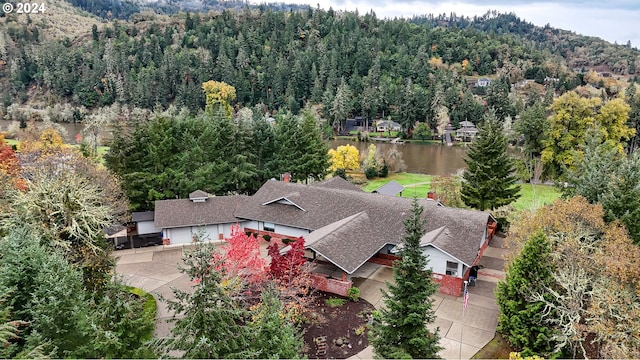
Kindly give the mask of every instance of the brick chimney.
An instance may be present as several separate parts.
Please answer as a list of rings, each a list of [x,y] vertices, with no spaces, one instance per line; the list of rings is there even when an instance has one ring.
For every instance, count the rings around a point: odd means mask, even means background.
[[[287,172],[282,175],[282,181],[287,182],[285,183],[289,183],[291,178],[291,174]]]
[[[428,199],[437,200],[437,195],[435,191],[429,191],[427,195],[427,197]]]

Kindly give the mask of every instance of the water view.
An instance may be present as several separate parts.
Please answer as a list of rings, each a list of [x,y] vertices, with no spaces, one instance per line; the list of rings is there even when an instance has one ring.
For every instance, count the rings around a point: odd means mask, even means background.
[[[401,154],[406,166],[404,171],[412,173],[417,173],[433,175],[454,174],[460,169],[466,168],[466,165],[463,159],[466,153],[466,146],[449,146],[437,144],[395,144],[375,142],[376,147],[384,154],[390,149],[395,147]],[[330,147],[334,149],[341,145],[349,144],[355,146],[361,154],[365,153],[371,143],[367,142],[357,142],[345,140],[331,140]]]

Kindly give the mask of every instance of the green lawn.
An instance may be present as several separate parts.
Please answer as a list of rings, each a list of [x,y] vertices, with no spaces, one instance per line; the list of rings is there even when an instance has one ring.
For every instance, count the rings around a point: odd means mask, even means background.
[[[5,139],[5,140],[8,145],[13,145],[11,146],[15,145],[17,146],[19,142],[19,141],[12,139]]]
[[[518,210],[531,209],[536,209],[546,204],[550,204],[560,197],[560,193],[555,186],[547,185],[543,185],[521,184],[520,198],[512,205]]]
[[[402,196],[411,198],[416,197],[421,198],[425,198],[429,189],[432,176],[430,175],[406,173],[390,173],[387,178],[377,178],[369,181],[363,188],[364,191],[370,192],[391,181],[394,180],[407,188],[403,191]]]
[[[406,187],[401,196],[411,198],[415,197],[422,198],[427,197],[427,193],[430,189],[431,175],[406,173],[390,173],[387,178],[378,178],[369,180],[367,184],[362,187],[364,191],[370,192],[393,180]],[[560,197],[560,193],[554,186],[546,185],[521,184],[520,198],[512,205],[518,210],[529,209],[536,209],[546,204],[550,204]]]

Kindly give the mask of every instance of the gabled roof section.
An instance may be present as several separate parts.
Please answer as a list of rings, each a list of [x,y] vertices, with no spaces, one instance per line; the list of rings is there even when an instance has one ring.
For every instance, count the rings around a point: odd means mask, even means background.
[[[405,188],[397,182],[394,180],[392,180],[372,192],[384,195],[394,196],[402,192]]]
[[[267,205],[274,204],[274,203],[287,205],[296,207],[297,208],[302,211],[307,211],[298,203],[301,203],[301,197],[299,193],[296,192],[289,194],[286,196],[279,197],[269,201],[263,203],[262,206]]]
[[[311,184],[311,186],[343,190],[348,190],[360,192],[365,192],[361,188],[346,180],[339,176],[335,176],[331,178],[320,182]]]
[[[155,218],[154,223],[157,228],[170,228],[190,226],[197,226],[230,223],[236,223],[240,220],[233,215],[237,207],[248,201],[249,197],[244,195],[234,195],[232,196],[219,196],[209,197],[207,201],[195,202],[189,199],[181,199],[161,200],[155,201]]]
[[[378,241],[370,241],[376,238],[374,231],[369,230],[372,228],[371,220],[366,212],[363,211],[323,227],[307,235],[305,246],[322,256],[350,275],[354,272],[382,248],[386,245],[386,241],[378,237]]]

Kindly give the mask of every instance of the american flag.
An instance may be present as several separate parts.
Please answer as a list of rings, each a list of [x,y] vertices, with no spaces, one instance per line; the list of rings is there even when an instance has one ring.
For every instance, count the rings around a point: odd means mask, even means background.
[[[465,289],[465,292],[463,302],[463,306],[466,310],[467,306],[468,308],[469,293],[467,289]]]

